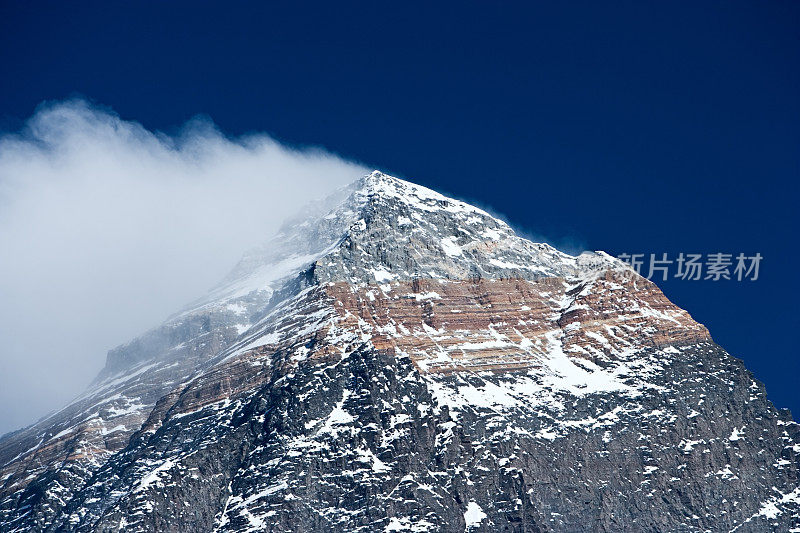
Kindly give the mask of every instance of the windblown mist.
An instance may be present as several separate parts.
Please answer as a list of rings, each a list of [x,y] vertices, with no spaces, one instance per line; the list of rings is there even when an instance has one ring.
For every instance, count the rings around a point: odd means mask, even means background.
[[[264,134],[229,140],[207,120],[192,120],[176,137],[154,132],[79,100],[42,106],[21,132],[0,137],[0,434],[28,424],[79,394],[102,366],[107,350],[141,333],[204,292],[222,278],[243,251],[274,233],[283,219],[309,201],[357,178],[366,169],[320,150],[297,150],[283,146]]]

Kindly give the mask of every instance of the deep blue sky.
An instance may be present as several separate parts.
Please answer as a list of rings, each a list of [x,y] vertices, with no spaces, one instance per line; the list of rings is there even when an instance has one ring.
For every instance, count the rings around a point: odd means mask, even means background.
[[[171,131],[198,113],[207,114],[229,135],[263,130],[290,144],[313,144],[496,210],[523,231],[612,253],[759,252],[765,257],[757,282],[671,282],[661,284],[668,296],[709,327],[715,339],[755,372],[776,404],[800,414],[798,346],[798,178],[800,167],[800,2],[613,2],[517,4],[504,2],[392,4],[187,2],[4,2],[0,3],[0,130],[16,130],[41,101],[82,95],[150,128]]]

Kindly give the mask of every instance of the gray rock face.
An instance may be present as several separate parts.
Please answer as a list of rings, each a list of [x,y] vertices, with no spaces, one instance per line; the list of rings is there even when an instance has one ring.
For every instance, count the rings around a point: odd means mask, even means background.
[[[602,252],[573,257],[517,237],[508,226],[476,208],[375,172],[286,226],[279,237],[249,254],[217,289],[156,329],[109,354],[108,366],[85,396],[52,417],[0,440],[0,528],[4,531],[699,531],[800,531],[800,429],[787,412],[774,409],[760,383],[734,358],[713,342],[705,329],[664,298],[657,288]]]

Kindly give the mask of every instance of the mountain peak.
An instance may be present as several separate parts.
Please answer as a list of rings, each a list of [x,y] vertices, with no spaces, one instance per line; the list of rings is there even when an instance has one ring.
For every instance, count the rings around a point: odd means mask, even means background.
[[[201,302],[218,301],[223,297],[240,297],[252,291],[273,291],[279,279],[293,275],[304,266],[316,265],[315,274],[326,281],[355,280],[397,280],[419,278],[455,279],[468,278],[504,278],[537,279],[550,276],[567,277],[590,277],[607,269],[625,268],[619,261],[601,252],[585,252],[578,256],[568,255],[545,243],[535,243],[518,236],[508,224],[479,208],[424,187],[375,170],[324,199],[309,205],[302,214],[286,223],[278,235],[264,244],[249,251],[223,283]]]
[[[369,197],[377,197],[399,201],[422,211],[429,211],[435,209],[443,209],[453,212],[475,213],[483,217],[490,217],[502,225],[506,224],[483,210],[465,202],[447,196],[428,188],[384,173],[378,170],[374,170],[356,182],[354,187],[359,194]]]
[[[107,369],[81,398],[38,424],[0,439],[0,530],[137,531],[170,530],[235,531],[454,531],[477,530],[580,531],[590,522],[605,531],[789,530],[800,525],[798,476],[800,428],[770,404],[763,388],[739,362],[713,343],[706,329],[665,297],[658,288],[606,254],[587,252],[575,257],[519,237],[508,225],[475,207],[377,171],[309,207],[274,238],[246,255],[225,282],[198,304],[109,354]]]
[[[335,257],[320,259],[322,266],[340,261],[339,277],[373,279],[375,267],[382,272],[378,277],[397,279],[421,277],[454,279],[469,278],[507,278],[536,279],[549,276],[584,277],[609,268],[623,268],[620,262],[603,253],[586,252],[576,257],[559,251],[546,243],[535,243],[518,236],[508,224],[477,207],[441,194],[425,187],[393,177],[379,171],[374,171],[355,183],[350,199],[326,215],[326,219],[348,219],[347,231],[343,237],[348,246],[339,248]],[[363,264],[365,270],[353,272],[352,267]]]

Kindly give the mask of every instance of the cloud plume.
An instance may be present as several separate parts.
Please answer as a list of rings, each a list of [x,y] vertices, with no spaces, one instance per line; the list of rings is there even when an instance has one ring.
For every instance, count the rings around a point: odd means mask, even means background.
[[[361,176],[367,169],[318,149],[291,149],[262,134],[229,140],[209,120],[193,119],[175,136],[154,132],[80,100],[42,105],[22,131],[0,137],[0,433],[26,425],[77,395],[101,368],[107,350],[149,328],[215,284],[247,249],[274,234],[283,219],[308,202]]]

